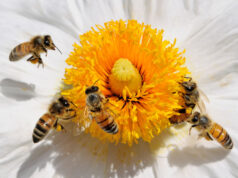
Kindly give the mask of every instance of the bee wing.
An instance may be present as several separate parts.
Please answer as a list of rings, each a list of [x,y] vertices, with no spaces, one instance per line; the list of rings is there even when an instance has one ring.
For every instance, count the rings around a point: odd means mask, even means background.
[[[83,132],[88,128],[89,128],[92,122],[92,117],[88,112],[87,108],[85,106],[85,109],[83,113],[82,113],[80,117],[83,119],[80,119],[80,121],[74,125],[73,131],[73,135],[75,136],[79,135]]]
[[[198,91],[200,95],[206,102],[210,102],[209,99],[205,93],[200,89],[198,89]]]
[[[198,107],[201,112],[202,113],[206,113],[206,109],[205,104],[201,98],[200,98],[197,104]]]

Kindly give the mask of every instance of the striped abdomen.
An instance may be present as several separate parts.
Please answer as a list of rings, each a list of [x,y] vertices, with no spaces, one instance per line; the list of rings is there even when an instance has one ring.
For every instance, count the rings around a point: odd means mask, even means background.
[[[9,56],[9,60],[11,61],[15,61],[19,60],[30,53],[31,51],[32,46],[31,45],[29,42],[25,42],[25,43],[20,44],[14,48],[11,52]]]
[[[44,114],[38,121],[34,129],[33,134],[33,142],[36,143],[40,141],[47,135],[49,131],[54,125],[56,121],[56,118],[53,116],[49,114]]]
[[[213,123],[212,127],[209,132],[210,135],[212,135],[212,137],[220,143],[224,148],[228,149],[232,149],[233,145],[232,139],[231,138],[225,129],[220,126],[219,124],[215,123]]]
[[[112,115],[107,112],[103,111],[105,112],[100,112],[100,115],[96,117],[95,116],[95,120],[100,127],[106,132],[108,133],[115,134],[118,132],[118,128],[117,124],[112,116]]]

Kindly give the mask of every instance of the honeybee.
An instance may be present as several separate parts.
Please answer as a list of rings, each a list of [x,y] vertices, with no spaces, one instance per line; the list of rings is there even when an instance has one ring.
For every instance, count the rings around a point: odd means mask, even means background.
[[[111,134],[115,134],[118,133],[118,126],[116,122],[115,121],[114,117],[107,107],[105,107],[105,105],[108,101],[105,97],[100,91],[98,86],[92,85],[85,90],[85,94],[87,95],[86,100],[86,109],[87,115],[91,121],[92,120],[94,119],[99,126],[106,132]]]
[[[47,113],[44,114],[38,121],[33,131],[33,142],[36,143],[42,140],[48,133],[52,128],[58,129],[64,131],[64,127],[58,122],[61,120],[68,121],[76,117],[76,110],[72,107],[76,107],[73,103],[69,101],[65,98],[61,96],[60,98],[59,98],[50,105]]]
[[[37,63],[38,63],[38,68],[41,64],[43,68],[44,66],[44,64],[39,54],[45,52],[47,57],[47,50],[53,50],[57,49],[61,54],[61,52],[55,45],[50,35],[46,35],[44,36],[37,36],[33,37],[30,41],[22,43],[16,46],[11,52],[9,56],[9,60],[12,61],[17,61],[29,54],[32,54],[32,56],[26,60],[34,64]]]
[[[206,115],[202,114],[198,112],[194,112],[194,113],[191,118],[188,119],[187,122],[192,124],[191,129],[190,127],[189,133],[190,133],[192,128],[196,127],[198,129],[202,131],[199,136],[201,137],[205,137],[208,140],[212,140],[214,139],[224,147],[224,148],[228,149],[232,149],[233,145],[233,144],[232,140],[230,136],[224,128],[215,122],[214,122]]]
[[[180,113],[180,115],[175,115],[170,118],[169,119],[172,124],[177,124],[185,122],[191,115],[192,111],[195,107],[196,106],[198,106],[200,110],[205,110],[205,106],[203,101],[202,101],[200,97],[200,92],[208,101],[208,99],[204,93],[200,90],[198,88],[196,82],[193,81],[191,77],[184,77],[189,79],[188,80],[181,83],[181,86],[184,88],[185,92],[186,93],[182,93],[182,96],[184,100],[185,104],[185,106],[181,109],[177,110],[178,113]]]
[[[170,118],[169,119],[172,124],[179,124],[184,122],[188,119],[191,114],[191,110],[195,107],[199,99],[199,93],[197,89],[197,85],[193,80],[192,82],[192,78],[188,77],[190,79],[187,81],[183,81],[185,82],[180,83],[183,88],[184,88],[185,92],[186,93],[182,93],[182,96],[184,100],[185,104],[182,109],[176,110],[179,114],[180,113],[179,115],[175,115]]]

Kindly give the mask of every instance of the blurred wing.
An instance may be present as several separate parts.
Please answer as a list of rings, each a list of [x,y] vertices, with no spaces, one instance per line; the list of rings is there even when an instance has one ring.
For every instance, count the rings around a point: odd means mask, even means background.
[[[83,132],[88,128],[89,128],[92,122],[92,118],[90,114],[89,115],[88,111],[86,107],[85,110],[80,117],[81,117],[80,121],[77,123],[75,125],[73,129],[73,135],[75,136],[79,135]]]
[[[198,89],[198,91],[200,95],[200,97],[204,99],[206,102],[210,102],[208,97],[207,96],[201,89]]]
[[[201,98],[200,98],[197,104],[198,107],[201,112],[202,113],[206,113],[206,108],[205,104]]]

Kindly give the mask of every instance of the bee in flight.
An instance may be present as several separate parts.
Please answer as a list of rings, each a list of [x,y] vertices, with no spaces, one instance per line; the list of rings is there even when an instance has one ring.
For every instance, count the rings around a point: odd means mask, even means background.
[[[41,58],[40,53],[41,53],[45,52],[47,56],[47,50],[55,50],[56,47],[61,54],[61,52],[55,45],[50,35],[46,35],[44,36],[37,36],[33,37],[30,41],[22,43],[16,46],[11,52],[9,56],[9,60],[12,61],[17,61],[21,59],[30,53],[32,56],[26,60],[34,64],[38,63],[38,68],[41,64],[43,68],[44,66],[44,64]]]
[[[191,77],[184,77],[189,79],[188,80],[181,83],[181,86],[184,88],[185,92],[186,93],[182,93],[182,96],[184,100],[185,106],[181,109],[177,110],[178,113],[180,113],[180,115],[175,115],[170,118],[169,119],[172,124],[179,124],[184,122],[191,116],[191,112],[196,106],[200,107],[198,108],[204,110],[205,106],[203,102],[200,97],[200,93],[202,93],[204,97],[205,97],[207,101],[208,99],[204,93],[200,90],[198,88],[196,82],[193,81]]]
[[[47,113],[44,114],[38,121],[33,131],[33,142],[36,143],[40,141],[47,135],[49,131],[53,128],[61,130],[64,130],[64,127],[58,122],[62,120],[67,121],[68,121],[76,117],[76,110],[72,107],[76,107],[73,103],[69,101],[65,98],[64,97],[60,97],[50,105],[50,106]]]
[[[98,86],[92,85],[85,90],[85,94],[87,95],[86,100],[86,106],[87,118],[88,116],[90,120],[94,119],[99,126],[106,132],[112,134],[116,134],[118,131],[118,126],[116,122],[115,121],[114,117],[107,107],[105,107],[105,104],[108,102],[104,95],[101,93]]]
[[[231,149],[233,148],[233,144],[232,140],[230,136],[224,128],[215,122],[214,122],[206,115],[202,114],[198,112],[194,112],[196,113],[193,113],[192,117],[187,120],[187,122],[192,124],[192,125],[189,132],[190,133],[192,128],[196,127],[197,129],[201,131],[200,135],[198,136],[203,137],[204,137],[208,140],[212,140],[214,139],[219,143],[225,148],[227,149]]]

